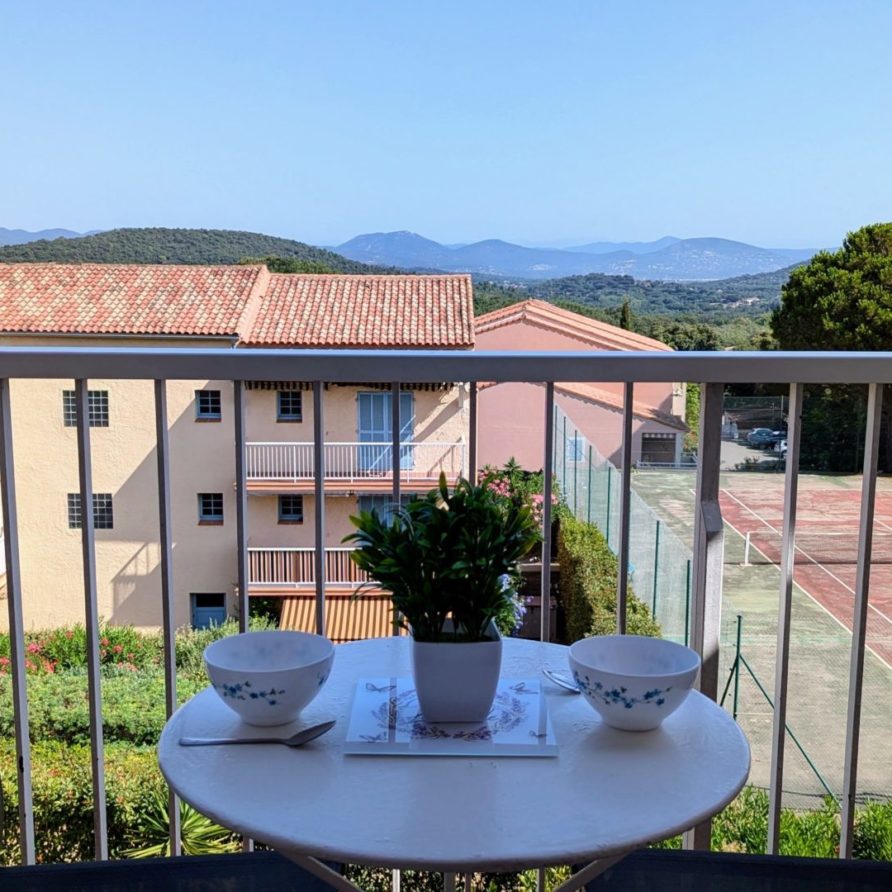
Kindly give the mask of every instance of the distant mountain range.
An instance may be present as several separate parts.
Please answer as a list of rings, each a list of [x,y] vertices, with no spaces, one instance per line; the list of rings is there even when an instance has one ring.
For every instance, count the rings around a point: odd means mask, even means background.
[[[28,231],[20,229],[7,229],[0,226],[0,246],[23,244],[41,240],[53,240],[59,238],[76,238],[85,234],[65,229],[50,229],[38,231]]]
[[[525,247],[499,240],[487,240],[452,248],[407,231],[360,235],[334,248],[336,252],[353,260],[376,265],[396,266],[408,269],[437,269],[449,272],[467,272],[499,279],[539,280],[595,273],[632,276],[637,279],[676,281],[705,281],[770,272],[807,260],[816,252],[810,249],[767,249],[720,238],[679,239],[668,237],[645,243],[618,243],[598,242],[567,249]]]

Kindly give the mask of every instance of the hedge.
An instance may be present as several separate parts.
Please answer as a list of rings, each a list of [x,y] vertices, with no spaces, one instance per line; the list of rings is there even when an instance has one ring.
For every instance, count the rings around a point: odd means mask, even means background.
[[[579,520],[567,512],[561,516],[558,537],[558,560],[560,567],[560,596],[563,604],[568,644],[593,635],[615,634],[616,629],[616,593],[618,562],[597,526]],[[633,594],[630,587],[628,599],[627,631],[631,634],[659,637],[661,633],[659,625],[652,617],[649,608]]]
[[[104,737],[107,742],[126,742],[136,745],[155,745],[165,724],[164,676],[160,668],[139,672],[125,671],[105,675],[101,682]],[[27,681],[30,731],[32,740],[77,744],[88,744],[90,737],[87,675],[82,671],[69,671],[50,675],[30,676]],[[0,674],[0,738],[12,738],[14,731],[12,703],[11,676]],[[179,676],[177,688],[178,698],[181,704],[208,684],[205,679],[197,680],[190,676]]]

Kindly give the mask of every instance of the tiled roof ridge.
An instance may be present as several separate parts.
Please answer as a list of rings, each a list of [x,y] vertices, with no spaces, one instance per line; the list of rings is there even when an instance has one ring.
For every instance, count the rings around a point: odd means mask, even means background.
[[[53,262],[45,263],[0,263],[0,331],[12,334],[178,337],[223,337],[237,339],[241,346],[422,349],[469,349],[474,345],[472,280],[469,274],[386,275],[326,274],[275,274],[262,264],[78,264]]]
[[[251,331],[262,305],[263,299],[268,291],[272,275],[266,265],[257,266],[258,274],[248,295],[237,324],[237,330],[240,340],[244,339]]]
[[[622,412],[624,405],[622,397],[589,383],[555,382],[555,390],[571,397],[598,403],[611,410]],[[655,421],[678,430],[686,432],[690,429],[686,423],[676,416],[667,413],[641,402],[633,400],[632,409],[633,417]],[[481,382],[478,386],[479,391],[498,386],[498,382]],[[545,387],[541,382],[528,382],[535,386]]]
[[[280,347],[298,345],[308,348],[367,349],[470,349],[474,345],[472,280],[469,274],[424,274],[370,275],[303,273],[272,273],[266,296],[250,328],[243,335],[244,346]]]
[[[587,344],[603,344],[606,349],[672,351],[671,347],[658,340],[599,321],[535,298],[525,300],[476,317],[475,328],[478,334],[508,325],[515,322],[527,320],[540,327],[561,333]]]
[[[559,383],[555,382],[555,389],[569,396],[598,402],[619,412],[623,410],[623,398],[588,383]],[[689,430],[687,424],[678,417],[633,399],[632,408],[633,416],[655,421],[685,432]]]

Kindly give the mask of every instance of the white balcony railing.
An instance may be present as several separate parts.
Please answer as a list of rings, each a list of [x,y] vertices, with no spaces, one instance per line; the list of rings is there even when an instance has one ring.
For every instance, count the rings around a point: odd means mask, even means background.
[[[394,461],[393,443],[383,442],[331,442],[324,445],[324,471],[326,479],[347,483],[364,480],[392,478]],[[246,447],[247,480],[311,480],[314,476],[314,444],[306,442],[247,442]],[[438,479],[442,472],[451,479],[466,473],[466,448],[465,444],[431,441],[406,441],[399,444],[400,478],[405,481]]]
[[[9,382],[20,379],[74,379],[77,411],[78,488],[85,518],[80,529],[86,626],[95,858],[108,859],[95,538],[92,520],[91,432],[87,419],[89,380],[137,379],[154,381],[154,401],[160,557],[159,590],[165,648],[165,702],[169,715],[177,706],[174,642],[174,587],[167,380],[231,380],[235,403],[236,533],[239,622],[247,628],[249,573],[247,503],[248,460],[245,381],[312,380],[316,435],[311,463],[282,465],[311,479],[317,506],[313,567],[318,631],[325,633],[325,578],[329,567],[322,529],[327,463],[351,473],[364,468],[356,452],[341,465],[323,450],[325,384],[391,384],[396,392],[400,383],[470,382],[469,444],[477,443],[477,382],[544,382],[544,557],[550,555],[552,474],[554,463],[555,382],[624,383],[622,465],[614,491],[620,510],[616,533],[620,567],[629,564],[632,420],[634,383],[694,381],[702,383],[690,596],[690,642],[704,657],[699,690],[716,698],[723,567],[723,524],[719,503],[721,443],[724,384],[789,384],[790,401],[782,552],[770,775],[769,852],[778,852],[785,726],[790,662],[790,622],[801,409],[804,384],[869,384],[864,443],[863,497],[859,521],[858,572],[852,590],[851,655],[842,802],[840,856],[851,857],[858,759],[879,430],[884,385],[892,383],[892,353],[701,353],[647,352],[536,353],[445,351],[298,351],[243,349],[54,348],[2,347],[0,351],[0,478],[7,571],[7,594],[21,858],[25,864],[36,862],[31,775],[31,752],[16,493],[14,415]],[[844,683],[837,675],[810,679],[809,704],[825,702],[824,679],[837,690]],[[620,572],[617,581],[617,630],[625,632],[628,577]],[[171,854],[180,854],[178,812],[175,799],[170,800]],[[706,848],[709,844],[708,823],[686,837],[686,844]],[[550,560],[542,560],[543,596],[550,595]],[[418,455],[414,466],[432,473],[441,466]],[[473,447],[467,453],[467,477],[476,475],[477,458]],[[542,638],[549,636],[550,611],[541,610]],[[32,411],[25,399],[15,405],[15,411]],[[453,468],[465,469],[462,454]],[[391,480],[397,496],[401,479]]]
[[[249,583],[252,588],[292,587],[297,590],[311,590],[316,587],[315,548],[248,548],[249,566]],[[370,578],[350,558],[350,553],[355,549],[334,547],[324,549],[325,584],[330,588],[356,589]]]

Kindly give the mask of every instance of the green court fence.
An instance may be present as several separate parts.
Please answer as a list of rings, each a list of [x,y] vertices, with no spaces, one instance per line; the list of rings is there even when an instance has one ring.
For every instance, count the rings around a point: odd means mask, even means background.
[[[634,594],[648,605],[661,626],[664,637],[683,643],[688,643],[690,610],[692,553],[690,549],[632,489],[630,506],[630,541],[629,572]],[[577,518],[596,525],[604,535],[611,550],[616,554],[619,548],[621,472],[589,442],[560,407],[556,407],[554,416],[555,432],[554,468],[559,490],[569,508]]]

